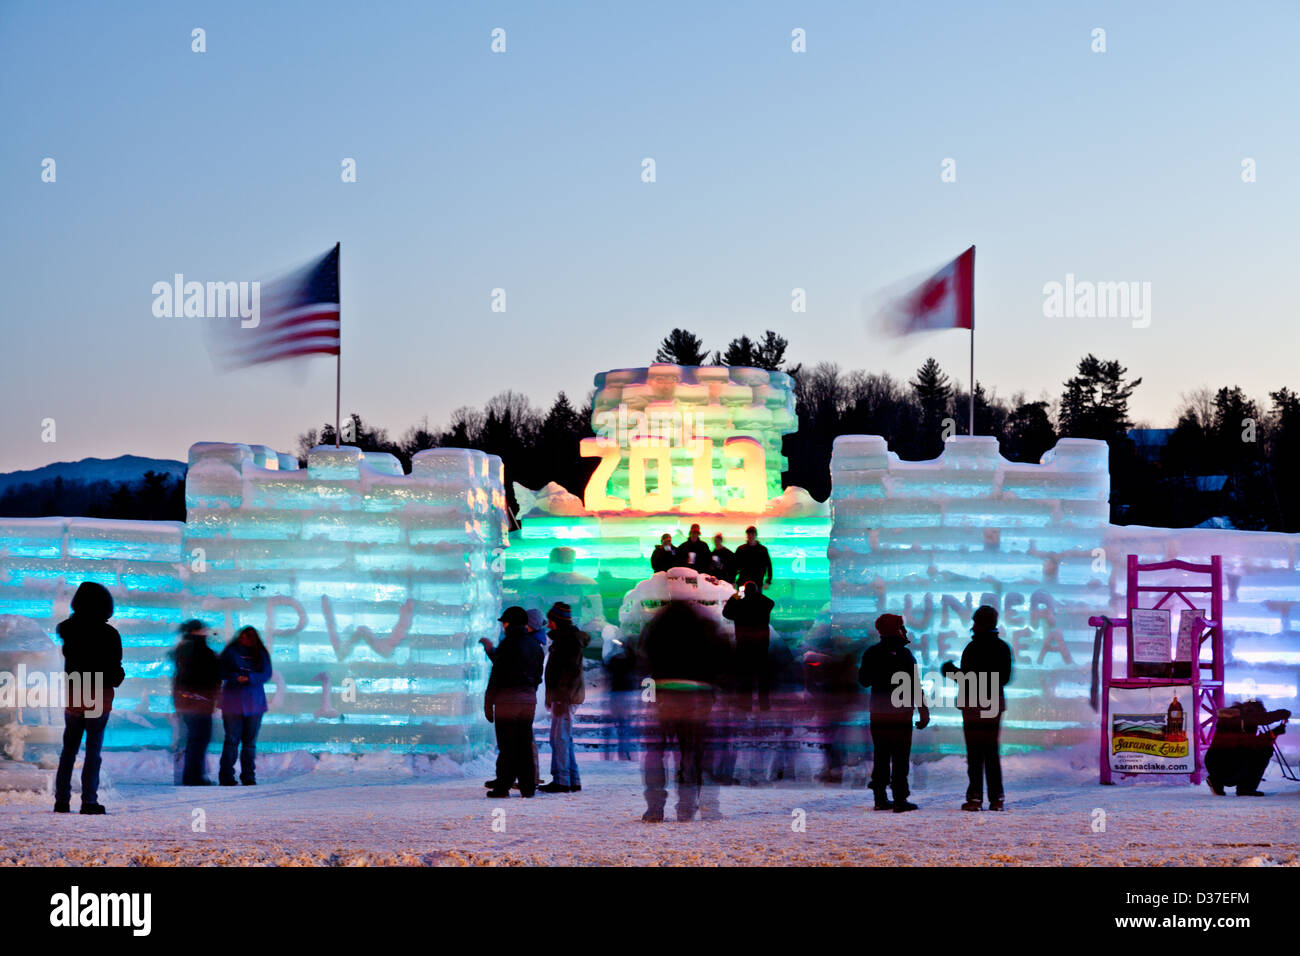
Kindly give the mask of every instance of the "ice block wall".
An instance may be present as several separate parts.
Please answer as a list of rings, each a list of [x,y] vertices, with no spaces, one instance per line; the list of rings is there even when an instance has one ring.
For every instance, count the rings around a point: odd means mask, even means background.
[[[261,628],[275,663],[275,701],[264,722],[263,738],[270,748],[352,751],[391,748],[414,752],[469,752],[486,742],[490,728],[481,718],[481,696],[488,668],[477,639],[496,636],[501,603],[500,550],[505,546],[503,470],[499,459],[471,449],[437,449],[417,453],[408,476],[394,457],[322,445],[310,451],[306,470],[269,468],[243,445],[203,444],[192,447],[187,488],[186,552],[190,560],[187,577],[197,616],[221,622],[226,634],[246,623]]]
[[[935,461],[902,462],[879,436],[841,436],[834,441],[832,460],[832,527],[829,548],[832,631],[853,639],[874,639],[873,620],[883,612],[900,613],[906,619],[923,677],[934,688],[953,685],[938,678],[939,664],[948,659],[958,660],[969,635],[971,615],[983,603],[998,608],[1004,638],[1012,645],[1016,666],[1002,738],[1012,748],[1076,742],[1095,732],[1097,721],[1087,702],[1093,633],[1086,618],[1109,604],[1107,447],[1103,442],[1063,438],[1040,464],[1011,463],[1002,458],[993,437],[954,437]],[[959,733],[918,738],[918,746],[960,750]],[[959,726],[956,710],[935,710],[936,725]]]
[[[181,580],[184,523],[50,517],[46,518],[0,518],[0,614],[34,622],[21,630],[44,633],[49,641],[48,662],[61,668],[62,658],[54,635],[57,624],[68,616],[71,597],[81,581],[94,581],[110,589],[116,605],[112,623],[122,635],[126,680],[118,691],[109,746],[125,748],[166,744],[170,739],[166,713],[170,712],[169,679],[171,668],[164,654],[176,643],[177,627],[188,611],[189,599]],[[28,748],[57,748],[63,730],[60,713],[24,711]]]
[[[259,746],[269,750],[360,751],[388,748],[411,752],[469,753],[486,743],[490,727],[481,720],[481,695],[488,671],[478,638],[497,634],[506,514],[501,460],[474,450],[438,449],[417,453],[408,476],[392,456],[329,446],[312,449],[306,468],[264,446],[201,442],[190,450],[186,523],[98,521],[82,519],[0,519],[0,613],[31,618],[49,635],[67,614],[71,594],[83,579],[105,583],[118,605],[113,622],[123,636],[126,681],[119,691],[107,745],[116,749],[171,744],[170,652],[181,620],[197,616],[214,629],[217,650],[245,623],[258,627],[271,650],[274,672]]]
[[[832,461],[832,528],[829,548],[832,630],[852,638],[874,641],[873,618],[886,611],[903,614],[913,637],[913,648],[930,687],[946,686],[937,673],[941,661],[958,658],[969,634],[971,611],[983,603],[1000,610],[1002,634],[1016,654],[1016,674],[1009,693],[1004,738],[1011,747],[1032,747],[1094,739],[1099,720],[1088,704],[1093,631],[1086,623],[1089,614],[1126,615],[1126,566],[1129,553],[1146,563],[1175,558],[1204,563],[1221,554],[1225,575],[1225,645],[1228,698],[1259,697],[1271,706],[1300,710],[1300,535],[1216,530],[1112,526],[1108,521],[1107,447],[1099,442],[1065,438],[1036,465],[1002,460],[995,438],[950,438],[941,457],[929,462],[902,462],[877,436],[842,436],[836,440]],[[958,750],[959,734],[917,737],[921,748]],[[936,709],[936,725],[957,725],[956,714]],[[1121,632],[1115,651],[1117,672],[1122,672],[1125,647]]]

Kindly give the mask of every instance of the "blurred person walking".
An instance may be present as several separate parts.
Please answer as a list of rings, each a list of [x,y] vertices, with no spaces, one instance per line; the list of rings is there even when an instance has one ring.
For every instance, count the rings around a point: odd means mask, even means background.
[[[754,581],[747,581],[742,586],[740,592],[728,599],[723,608],[722,615],[734,623],[735,645],[736,698],[740,707],[747,712],[752,708],[754,690],[757,689],[760,711],[770,710],[769,700],[771,680],[769,661],[770,621],[775,602],[763,594]]]
[[[206,753],[212,737],[213,716],[221,686],[221,673],[218,657],[206,642],[210,632],[202,621],[190,618],[180,626],[180,641],[172,653],[174,668],[172,688],[173,707],[184,729],[183,764],[180,783],[184,786],[206,786],[212,783],[207,776],[205,763]]]
[[[610,697],[609,706],[611,719],[614,725],[615,743],[617,759],[632,760],[633,718],[636,712],[639,686],[636,651],[613,626],[607,627],[602,650]],[[612,759],[616,754],[606,747],[603,754],[604,759]]]
[[[859,663],[850,640],[842,635],[836,635],[826,646],[808,650],[803,657],[805,687],[812,710],[812,717],[825,744],[825,765],[815,778],[820,782],[833,785],[842,783],[844,769],[848,761],[849,728],[855,716],[859,690],[858,675]]]
[[[653,682],[653,696],[643,763],[646,809],[642,819],[646,822],[662,822],[667,799],[665,752],[673,748],[679,753],[676,816],[679,822],[690,821],[701,809],[706,820],[720,817],[715,789],[704,786],[704,771],[709,735],[709,719],[720,674],[725,669],[724,642],[714,625],[687,601],[670,601],[657,611],[642,631],[640,643],[646,670]]]

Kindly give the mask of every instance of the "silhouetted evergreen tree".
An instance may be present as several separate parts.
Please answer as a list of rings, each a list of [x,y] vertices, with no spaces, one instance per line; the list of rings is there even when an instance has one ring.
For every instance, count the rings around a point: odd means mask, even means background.
[[[698,366],[706,363],[707,352],[700,338],[687,330],[675,328],[662,340],[653,361],[688,366]]]
[[[919,416],[914,441],[914,450],[922,458],[932,458],[938,456],[942,450],[944,438],[944,420],[951,417],[950,406],[953,390],[949,379],[934,358],[928,358],[918,370],[910,385],[918,405]]]

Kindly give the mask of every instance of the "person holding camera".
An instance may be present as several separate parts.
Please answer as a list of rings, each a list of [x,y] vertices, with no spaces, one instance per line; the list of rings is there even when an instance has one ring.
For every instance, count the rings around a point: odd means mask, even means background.
[[[1261,701],[1235,702],[1218,712],[1214,736],[1205,757],[1208,785],[1214,794],[1224,796],[1226,787],[1235,785],[1238,796],[1265,796],[1257,789],[1273,753],[1275,739],[1285,731],[1285,724],[1291,715],[1289,710],[1266,711]],[[1276,722],[1282,725],[1272,729],[1267,726]]]
[[[944,676],[957,680],[959,685],[958,704],[961,713],[968,768],[968,788],[962,810],[977,811],[982,809],[984,778],[987,777],[989,809],[997,812],[1003,810],[1004,796],[999,749],[1000,726],[1006,705],[1004,687],[1010,682],[1012,670],[1012,650],[997,634],[998,613],[995,608],[985,605],[978,608],[972,616],[972,637],[962,654],[960,668],[946,660],[940,669]]]

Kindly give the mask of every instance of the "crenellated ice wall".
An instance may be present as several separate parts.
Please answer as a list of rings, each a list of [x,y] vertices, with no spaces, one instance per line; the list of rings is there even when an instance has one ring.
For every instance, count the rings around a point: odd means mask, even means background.
[[[470,753],[486,743],[488,729],[479,716],[487,663],[476,641],[495,634],[502,599],[500,551],[506,546],[503,468],[497,457],[466,449],[433,449],[415,455],[409,476],[392,456],[324,445],[311,450],[306,468],[264,446],[202,442],[191,447],[186,486],[187,522],[129,522],[80,519],[0,519],[0,614],[30,618],[51,636],[81,580],[105,583],[118,603],[113,623],[123,635],[126,681],[119,692],[108,744],[114,747],[167,746],[171,741],[170,652],[180,620],[199,616],[219,634],[219,645],[246,623],[258,627],[272,652],[274,671],[260,745],[272,750],[355,751],[389,748],[411,752]],[[28,736],[28,746],[42,744],[54,731],[46,729]]]
[[[1009,693],[1004,739],[1014,748],[1078,742],[1095,736],[1099,720],[1088,704],[1093,634],[1086,621],[1091,614],[1125,615],[1126,555],[1136,552],[1146,561],[1178,556],[1192,560],[1223,554],[1227,580],[1226,636],[1229,696],[1255,692],[1275,706],[1294,706],[1300,674],[1300,535],[1122,527],[1109,524],[1107,449],[1103,442],[1064,438],[1035,465],[1003,460],[995,437],[951,437],[938,459],[902,462],[879,436],[841,436],[835,440],[832,459],[832,528],[829,546],[832,631],[849,639],[874,639],[874,617],[887,611],[904,615],[923,674],[931,688],[952,687],[937,676],[942,661],[958,659],[969,635],[972,610],[985,603],[998,608],[1003,636],[1013,647],[1017,672]],[[939,726],[959,724],[955,711],[936,709]],[[959,749],[960,737],[938,735],[939,749]]]
[[[186,522],[135,522],[72,518],[0,519],[0,617],[0,652],[8,635],[51,637],[78,583],[91,579],[107,585],[118,603],[114,623],[123,636],[127,679],[119,693],[108,742],[111,747],[167,746],[171,742],[170,660],[179,621],[194,615],[208,621],[224,640],[246,622],[261,629],[272,648],[275,673],[262,743],[269,749],[471,752],[486,743],[490,728],[478,715],[487,666],[476,639],[495,634],[501,604],[569,599],[583,616],[617,620],[617,599],[648,574],[648,552],[662,531],[683,531],[691,516],[588,515],[577,500],[531,508],[507,553],[502,465],[495,457],[471,450],[438,449],[417,454],[408,476],[390,456],[326,447],[313,449],[306,468],[264,446],[205,443],[191,449]],[[714,516],[705,531],[722,530],[733,545],[753,519],[774,552],[778,628],[789,636],[812,631],[827,596],[833,633],[864,642],[873,638],[872,621],[883,610],[905,615],[926,677],[934,677],[942,660],[959,658],[974,607],[993,603],[1018,660],[1005,737],[1010,747],[1036,747],[1093,738],[1098,720],[1087,704],[1093,632],[1085,622],[1092,613],[1124,614],[1125,560],[1131,552],[1145,559],[1224,557],[1228,697],[1259,695],[1273,706],[1296,707],[1300,670],[1300,535],[1110,526],[1105,445],[1065,438],[1038,465],[1006,462],[993,438],[953,438],[933,462],[902,462],[878,436],[843,436],[834,442],[831,517],[794,500],[759,517]],[[31,727],[27,748],[54,747],[58,726]],[[956,732],[918,737],[918,747],[961,748]],[[956,727],[955,713],[936,710],[936,723]]]

